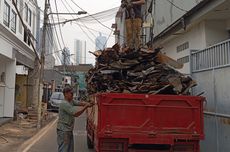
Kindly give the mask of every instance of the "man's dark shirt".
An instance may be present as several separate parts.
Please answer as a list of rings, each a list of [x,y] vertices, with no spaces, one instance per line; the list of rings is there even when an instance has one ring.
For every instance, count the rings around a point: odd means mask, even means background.
[[[126,12],[125,10],[126,14],[125,12],[126,17],[124,18],[128,19],[131,19],[132,17],[135,18],[142,18],[141,11],[141,7],[143,6],[139,5],[136,5],[136,4],[131,7],[133,8],[126,8]],[[140,1],[138,0],[131,0],[131,2]]]

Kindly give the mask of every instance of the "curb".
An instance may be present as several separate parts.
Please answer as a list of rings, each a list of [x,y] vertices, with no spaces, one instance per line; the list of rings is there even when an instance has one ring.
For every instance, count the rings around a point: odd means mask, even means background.
[[[33,136],[29,139],[23,143],[22,144],[17,151],[18,152],[26,152],[39,140],[40,140],[41,137],[45,135],[50,128],[54,126],[53,125],[57,122],[58,118],[58,117],[54,119],[54,120],[49,123],[39,131]]]

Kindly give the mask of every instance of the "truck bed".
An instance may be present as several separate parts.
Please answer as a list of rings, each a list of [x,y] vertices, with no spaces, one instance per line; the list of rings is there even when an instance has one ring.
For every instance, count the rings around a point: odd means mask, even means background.
[[[177,145],[179,140],[182,144],[186,141],[198,142],[204,138],[203,123],[203,105],[204,97],[169,95],[154,95],[138,94],[105,93],[101,94],[96,94],[91,97],[96,102],[96,106],[88,111],[88,136],[90,136],[92,141],[97,145],[95,149],[100,149],[100,141],[115,139],[119,141],[120,140],[127,145]]]

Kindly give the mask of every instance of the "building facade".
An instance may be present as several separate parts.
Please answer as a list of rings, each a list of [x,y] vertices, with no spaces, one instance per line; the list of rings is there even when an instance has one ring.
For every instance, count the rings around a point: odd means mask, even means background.
[[[37,35],[37,24],[39,13],[36,0],[29,1],[21,0],[17,0],[17,7],[22,18],[27,28],[25,29],[22,24],[20,20],[16,10],[11,0],[2,0],[0,3],[0,26],[2,30],[0,32],[0,42],[1,46],[0,53],[0,73],[1,77],[0,82],[0,117],[13,117],[15,106],[17,103],[16,99],[20,91],[23,95],[26,89],[21,86],[28,86],[28,74],[24,72],[34,68],[35,52],[32,48],[31,44],[36,45],[35,39]],[[30,42],[28,35],[32,35]],[[26,76],[26,79],[22,78],[21,75]],[[16,86],[16,82],[20,82],[21,83]],[[23,105],[22,103],[18,104]]]
[[[71,56],[69,48],[65,47],[62,52],[62,65],[70,65],[71,63],[71,59],[70,58]]]
[[[107,39],[104,35],[103,37],[101,33],[98,34],[100,35],[96,38],[95,42],[96,48],[96,50],[104,50],[107,46]]]
[[[153,46],[161,46],[163,47],[162,51],[169,56],[180,62],[184,64],[184,68],[179,71],[186,74],[190,74],[191,70],[190,65],[190,57],[191,51],[201,50],[211,46],[229,39],[229,19],[228,11],[224,10],[229,8],[228,1],[211,1],[207,0],[199,1],[196,0],[187,2],[183,1],[174,0],[173,3],[164,3],[161,1],[157,1],[153,7],[153,14],[155,22],[153,31],[154,35],[153,40]],[[167,9],[161,9],[163,8],[169,8]]]
[[[86,41],[82,41],[82,40],[75,39],[74,42],[74,46],[75,60],[75,64],[77,65],[82,64],[86,64]]]

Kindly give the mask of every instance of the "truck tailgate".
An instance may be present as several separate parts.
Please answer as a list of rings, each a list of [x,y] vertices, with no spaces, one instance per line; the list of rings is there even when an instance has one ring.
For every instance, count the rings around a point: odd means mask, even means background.
[[[150,144],[154,143],[161,144],[172,144],[176,140],[199,140],[204,138],[203,127],[203,104],[204,98],[202,97],[189,96],[167,95],[150,95],[138,94],[104,93],[95,95],[95,97],[98,107],[98,121],[97,128],[98,126],[97,135],[98,137],[119,138],[128,139],[130,144],[141,143]]]

